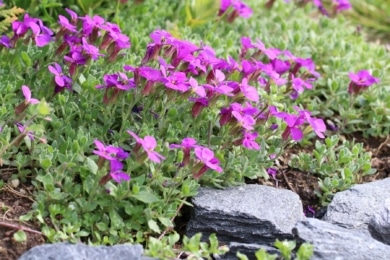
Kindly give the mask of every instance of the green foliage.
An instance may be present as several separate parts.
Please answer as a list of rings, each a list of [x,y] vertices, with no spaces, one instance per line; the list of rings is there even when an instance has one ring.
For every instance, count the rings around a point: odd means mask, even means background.
[[[18,16],[23,13],[24,13],[24,10],[15,6],[9,9],[4,9],[4,6],[0,6],[0,33],[6,32],[9,28],[12,22],[18,19]]]
[[[292,167],[319,177],[319,183],[321,190],[318,194],[322,204],[327,204],[331,199],[334,193],[348,189],[351,185],[362,182],[362,177],[373,174],[377,171],[371,167],[371,154],[365,151],[362,143],[356,143],[343,140],[340,144],[338,136],[333,136],[325,139],[324,143],[316,140],[314,150],[310,153],[301,153],[293,156],[289,164]]]
[[[281,241],[277,239],[274,243],[274,246],[280,251],[281,257],[280,259],[288,260],[292,259],[301,260],[309,260],[313,255],[314,246],[308,243],[302,243],[298,248],[294,240],[289,241],[287,240]],[[279,259],[277,254],[271,254],[267,253],[265,249],[261,249],[256,251],[255,255],[257,260],[272,260]],[[241,260],[248,260],[247,256],[237,251],[237,257]]]
[[[390,4],[388,1],[376,0],[366,1],[354,0],[350,0],[353,7],[352,11],[347,13],[347,17],[355,24],[358,26],[362,26],[364,32],[370,40],[374,41],[378,40],[384,43],[389,43],[390,39],[389,35],[390,33],[390,20],[388,15],[390,11]]]

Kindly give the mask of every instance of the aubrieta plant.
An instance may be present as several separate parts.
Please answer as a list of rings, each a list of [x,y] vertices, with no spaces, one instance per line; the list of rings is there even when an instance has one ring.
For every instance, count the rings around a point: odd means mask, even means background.
[[[7,108],[1,111],[2,124],[1,145],[2,165],[17,169],[16,178],[27,179],[38,189],[32,211],[22,219],[36,218],[42,225],[42,231],[50,241],[84,241],[92,244],[143,243],[147,249],[152,237],[169,244],[176,235],[173,222],[187,198],[195,195],[200,184],[219,186],[242,183],[245,178],[268,177],[267,170],[288,145],[300,140],[312,130],[319,137],[324,139],[325,123],[294,102],[304,91],[312,88],[319,76],[311,59],[298,57],[287,50],[266,47],[262,41],[242,36],[240,50],[236,57],[229,56],[225,59],[217,56],[213,48],[203,43],[198,44],[174,37],[167,31],[159,29],[150,33],[150,41],[141,55],[128,50],[131,46],[129,37],[123,34],[118,26],[98,16],[79,16],[72,10],[66,9],[68,16],[59,16],[57,29],[48,28],[40,19],[25,15],[22,20],[13,22],[11,35],[4,35],[0,52],[5,59],[15,60],[14,67],[3,68],[6,93]],[[161,257],[174,257],[175,251],[167,251]],[[241,7],[233,4],[233,9]]]
[[[312,153],[301,153],[293,156],[289,164],[293,168],[318,176],[319,184],[321,191],[316,191],[322,205],[326,206],[331,200],[335,193],[349,188],[354,184],[361,183],[363,177],[374,174],[377,171],[371,167],[371,153],[365,151],[362,143],[352,143],[345,140],[340,143],[338,136],[333,136],[325,139],[324,143],[317,141],[315,143],[315,148]]]

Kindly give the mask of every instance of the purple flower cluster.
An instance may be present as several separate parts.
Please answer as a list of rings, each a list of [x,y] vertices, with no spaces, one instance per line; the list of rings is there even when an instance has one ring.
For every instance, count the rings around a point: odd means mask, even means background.
[[[130,44],[129,37],[121,33],[120,28],[115,24],[106,21],[99,16],[95,16],[91,17],[87,15],[83,17],[79,17],[74,11],[66,8],[66,12],[70,15],[70,20],[64,16],[60,15],[58,21],[60,28],[54,37],[52,31],[44,25],[40,19],[30,17],[27,13],[24,17],[23,21],[15,21],[12,23],[13,35],[10,39],[7,35],[0,36],[0,45],[9,48],[15,47],[19,39],[27,42],[31,39],[38,47],[42,47],[54,41],[57,43],[56,55],[60,60],[48,66],[49,71],[54,75],[55,90],[55,94],[65,89],[72,90],[72,77],[76,76],[79,69],[86,65],[92,60],[96,60],[100,57],[106,56],[109,61],[114,61],[117,57],[122,49],[130,48]],[[127,79],[123,78],[124,74],[120,74],[118,79],[115,85],[127,89],[129,83],[124,83]]]
[[[211,47],[203,45],[199,46],[187,41],[174,38],[167,31],[157,30],[150,34],[152,42],[147,45],[146,52],[139,68],[128,65],[124,66],[125,71],[103,76],[104,84],[96,86],[96,88],[105,88],[106,92],[103,101],[107,103],[114,102],[119,94],[138,87],[143,95],[152,97],[166,95],[170,99],[178,99],[192,103],[191,113],[194,118],[199,116],[205,108],[213,106],[219,100],[223,100],[226,106],[221,108],[219,122],[220,126],[228,126],[230,134],[236,138],[232,144],[241,145],[248,149],[259,150],[260,146],[255,142],[258,135],[256,128],[267,121],[271,116],[284,119],[289,124],[283,137],[286,141],[288,136],[297,141],[302,139],[303,133],[300,129],[305,124],[309,124],[320,138],[324,137],[325,126],[322,120],[311,117],[309,111],[299,110],[298,116],[276,111],[271,105],[261,101],[258,88],[262,88],[265,92],[270,92],[271,84],[281,87],[286,84],[286,91],[292,99],[296,99],[305,89],[312,89],[312,83],[320,76],[315,70],[315,65],[311,59],[297,57],[288,51],[265,47],[264,43],[259,40],[252,42],[247,36],[241,39],[242,45],[238,62],[231,57],[226,60],[217,57]],[[233,75],[240,75],[234,80],[228,80]],[[108,96],[108,89],[112,94]],[[296,117],[295,123],[291,122]],[[158,64],[153,66],[147,64]]]
[[[22,40],[27,43],[31,38],[35,44],[39,47],[43,47],[50,43],[53,39],[53,32],[47,27],[43,23],[40,19],[31,17],[27,14],[25,14],[22,22],[17,20],[12,23],[13,36],[10,39],[7,35],[2,35],[0,39],[0,45],[1,45],[7,48],[14,48],[18,40]]]

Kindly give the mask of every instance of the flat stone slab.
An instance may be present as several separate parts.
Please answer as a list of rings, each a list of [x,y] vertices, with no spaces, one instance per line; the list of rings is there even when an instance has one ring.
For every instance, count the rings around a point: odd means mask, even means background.
[[[299,222],[293,230],[294,235],[302,242],[308,242],[314,245],[314,254],[311,260],[327,260],[331,259],[346,260],[390,259],[390,247],[374,239],[362,232],[357,231],[344,228],[313,218],[309,218]]]
[[[22,255],[18,260],[98,260],[126,260],[130,259],[134,260],[151,259],[142,257],[143,249],[142,245],[136,245],[126,244],[110,246],[90,246],[82,244],[60,243],[53,244],[47,244],[34,247],[29,250]]]
[[[216,233],[219,241],[227,243],[234,242],[252,244],[272,245],[275,239],[292,239],[292,235],[291,231],[297,221],[304,219],[303,208],[298,195],[291,191],[262,185],[253,184],[227,188],[223,190],[207,188],[201,188],[197,196],[193,198],[192,202],[194,206],[193,211],[193,215],[187,226],[187,236],[191,236],[199,232],[203,234],[205,240],[212,233]]]
[[[386,199],[390,197],[390,177],[382,180],[376,181],[370,183],[355,185],[345,191],[336,193],[332,201],[329,205],[326,213],[322,219],[327,222],[332,223],[345,228],[363,231],[368,234],[368,225],[373,215],[382,209]]]
[[[388,245],[390,245],[390,198],[389,198],[387,199],[386,199],[382,209],[378,212],[372,217],[368,226],[368,229],[372,237]]]

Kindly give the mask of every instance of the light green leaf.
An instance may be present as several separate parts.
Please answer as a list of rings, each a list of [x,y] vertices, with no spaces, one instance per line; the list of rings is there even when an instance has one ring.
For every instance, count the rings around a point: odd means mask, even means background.
[[[156,195],[151,192],[145,191],[141,191],[137,194],[133,194],[132,196],[136,199],[143,202],[149,204],[147,203],[152,203],[158,201],[159,201],[159,199]]]
[[[15,240],[15,241],[19,242],[23,242],[26,241],[27,237],[26,233],[22,230],[18,230],[20,231],[15,232],[13,236],[13,237]]]
[[[98,167],[94,160],[91,159],[87,157],[85,161],[88,169],[91,173],[96,174],[97,174],[98,168]]]
[[[220,0],[188,0],[186,6],[186,18],[187,22],[190,26],[194,26],[206,23],[216,18],[220,7]]]
[[[173,227],[173,225],[170,219],[169,218],[159,217],[158,216],[158,220],[166,227]]]
[[[152,220],[149,220],[148,223],[149,228],[153,231],[157,233],[161,233],[161,231],[156,221]]]
[[[50,112],[50,108],[49,104],[44,100],[46,99],[42,99],[38,105],[37,106],[37,110],[39,114],[45,116],[49,114]]]

